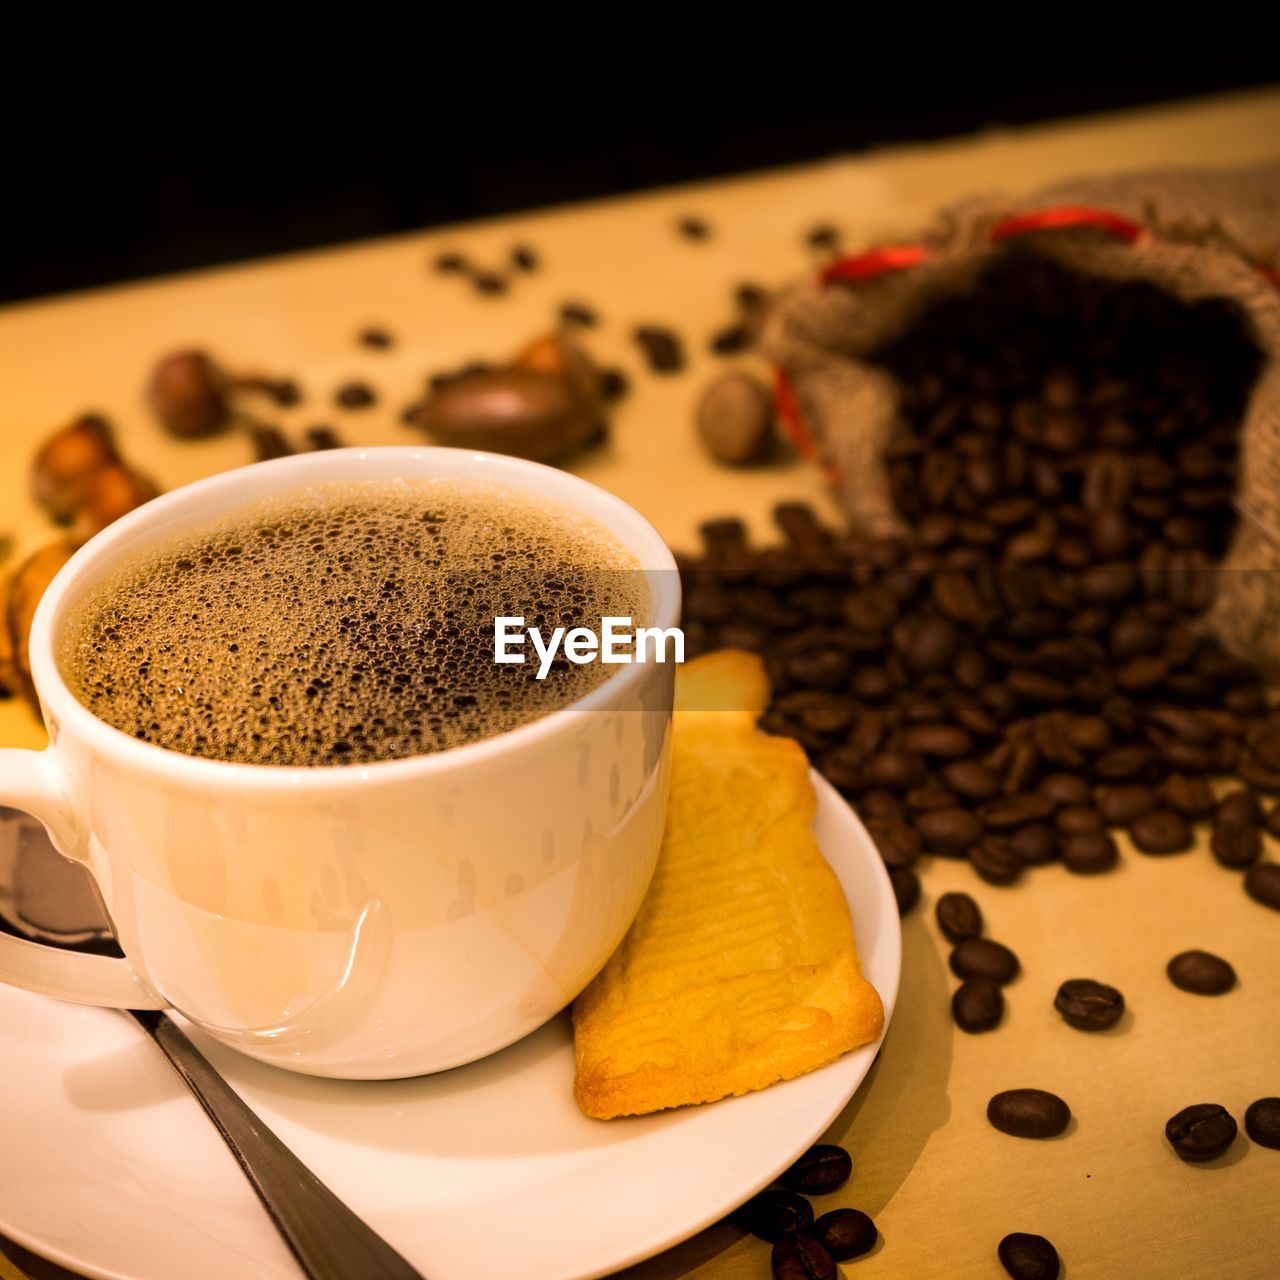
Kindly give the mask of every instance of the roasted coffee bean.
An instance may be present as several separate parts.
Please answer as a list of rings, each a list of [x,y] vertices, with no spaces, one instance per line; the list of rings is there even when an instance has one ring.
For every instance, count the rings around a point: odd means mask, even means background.
[[[598,314],[594,308],[587,304],[579,301],[569,301],[562,304],[559,309],[560,320],[566,324],[586,328],[595,327],[599,321]]]
[[[1280,1097],[1263,1097],[1250,1104],[1245,1113],[1245,1130],[1250,1139],[1257,1144],[1267,1148],[1280,1150]]]
[[[1213,789],[1205,778],[1172,773],[1166,780],[1163,788],[1164,798],[1170,806],[1190,819],[1203,818],[1213,811],[1215,804]]]
[[[807,1230],[813,1221],[813,1210],[808,1200],[793,1191],[781,1189],[768,1189],[758,1193],[748,1201],[736,1215],[750,1232],[765,1241],[774,1242],[784,1235]]]
[[[1059,839],[1054,827],[1043,821],[1027,824],[1014,830],[1009,837],[1009,849],[1026,866],[1041,865],[1053,860],[1059,852]],[[1063,813],[1080,812],[1077,810],[1063,810],[1055,820],[1055,825],[1061,818]]]
[[[1094,762],[1093,769],[1098,778],[1107,782],[1122,782],[1134,779],[1148,770],[1154,761],[1155,753],[1148,745],[1136,743],[1127,746],[1115,747],[1097,757]]]
[[[634,339],[641,349],[651,370],[656,373],[665,374],[680,372],[686,366],[683,345],[679,337],[670,329],[653,325],[640,325],[633,332]]]
[[[1196,1163],[1212,1160],[1224,1154],[1235,1140],[1238,1130],[1236,1120],[1219,1104],[1197,1104],[1185,1108],[1169,1119],[1165,1127],[1165,1136],[1177,1155],[1185,1161]]]
[[[1004,1007],[1004,997],[1000,986],[990,978],[974,977],[965,979],[953,994],[951,1005],[953,1019],[960,1028],[969,1033],[981,1033],[995,1028],[1002,1019]]]
[[[1017,1232],[1008,1234],[1000,1241],[997,1251],[1000,1262],[1012,1280],[1057,1280],[1061,1273],[1060,1258],[1054,1246],[1044,1237],[1036,1234]]]
[[[898,751],[885,751],[874,756],[866,762],[864,774],[868,786],[882,787],[892,791],[905,792],[923,783],[927,773],[924,760],[917,755]]]
[[[820,1216],[813,1224],[811,1233],[837,1262],[849,1260],[866,1254],[874,1247],[878,1238],[878,1231],[872,1219],[864,1212],[854,1209],[844,1208],[831,1211]]]
[[[1054,819],[1054,828],[1057,833],[1064,836],[1100,831],[1104,826],[1102,817],[1097,809],[1086,806],[1071,806],[1058,811]]]
[[[1156,809],[1137,818],[1130,826],[1130,835],[1135,846],[1145,853],[1161,855],[1185,851],[1194,844],[1194,833],[1186,818],[1173,809]]]
[[[995,772],[978,760],[956,760],[944,767],[940,776],[943,783],[955,793],[970,801],[983,801],[994,797],[1000,792],[1000,780]]]
[[[321,425],[308,428],[305,433],[310,449],[319,451],[342,447],[342,443],[336,432],[330,427]]]
[[[1054,1000],[1054,1006],[1070,1026],[1085,1031],[1105,1030],[1115,1025],[1123,1015],[1125,1007],[1124,996],[1115,987],[1089,979],[1072,979],[1061,984]]]
[[[1042,793],[1023,793],[987,802],[981,806],[979,813],[982,823],[992,831],[1005,831],[1049,818],[1057,806],[1052,798]]]
[[[1021,874],[1023,865],[1006,838],[988,835],[969,850],[968,856],[970,864],[983,880],[996,885],[1009,885],[1016,881]]]
[[[1091,754],[1103,752],[1110,748],[1113,742],[1112,731],[1106,720],[1099,716],[1076,716],[1072,721],[1067,732],[1068,741],[1078,750]]]
[[[350,382],[340,387],[335,395],[335,400],[338,405],[344,408],[351,409],[368,407],[376,403],[376,394],[368,385],[360,382]]]
[[[818,1144],[812,1147],[781,1175],[781,1180],[789,1189],[809,1195],[830,1193],[845,1184],[852,1172],[851,1156],[842,1147],[832,1144]]]
[[[463,255],[457,252],[443,252],[436,257],[433,264],[435,270],[442,274],[465,274],[469,269],[469,263]]]
[[[1137,819],[1155,810],[1160,799],[1153,788],[1140,785],[1121,785],[1111,787],[1103,794],[1098,803],[1100,813],[1108,826],[1128,826]]]
[[[357,339],[360,344],[371,349],[388,349],[394,345],[394,339],[390,332],[379,326],[367,326],[358,333]]]
[[[687,239],[698,241],[709,239],[711,235],[710,225],[703,218],[693,215],[684,215],[678,219],[676,226],[680,235]]]
[[[1012,1136],[1040,1139],[1058,1136],[1065,1130],[1071,1119],[1070,1109],[1066,1102],[1053,1093],[1033,1088],[1017,1088],[996,1093],[990,1100],[987,1109],[988,1121],[997,1129]]]
[[[915,820],[915,827],[928,852],[947,857],[963,856],[970,852],[982,838],[983,832],[982,824],[972,812],[958,807],[952,807],[919,814]]]
[[[732,324],[717,331],[712,337],[709,344],[711,351],[718,355],[731,355],[746,350],[751,344],[751,331],[746,324]]]
[[[938,899],[935,909],[935,915],[940,931],[953,945],[965,939],[979,937],[983,929],[983,918],[979,906],[970,895],[960,892],[947,892]]]
[[[905,749],[928,757],[952,760],[969,755],[974,749],[973,739],[965,730],[945,723],[926,723],[913,726],[905,731],[902,740]]]
[[[921,787],[912,789],[906,796],[907,808],[914,813],[920,813],[956,806],[957,796],[938,781],[932,779]]]
[[[924,616],[909,624],[903,633],[898,646],[909,667],[919,674],[926,674],[943,670],[950,664],[958,648],[960,636],[956,626],[950,619],[936,616]]]
[[[975,978],[986,978],[1005,986],[1018,975],[1020,964],[1018,958],[1008,947],[992,940],[980,937],[964,938],[954,946],[948,961],[954,974],[962,979]]]
[[[508,285],[506,279],[498,272],[480,270],[472,273],[471,280],[472,286],[477,293],[488,296],[499,296],[506,293]]]
[[[904,916],[910,912],[919,900],[921,892],[920,880],[914,870],[905,866],[891,866],[888,871],[899,915]]]
[[[1204,995],[1220,995],[1232,989],[1237,981],[1235,970],[1229,962],[1211,953],[1201,950],[1188,950],[1174,956],[1168,963],[1166,973],[1174,985],[1187,992]]]
[[[254,449],[256,461],[265,461],[290,456],[294,451],[278,428],[264,424],[255,423],[248,429]]]
[[[1215,821],[1237,825],[1259,826],[1263,818],[1262,808],[1256,795],[1251,790],[1243,789],[1230,792],[1218,802],[1214,813]]]
[[[815,1238],[806,1232],[781,1236],[773,1245],[771,1256],[771,1274],[774,1280],[838,1280],[839,1272],[837,1265],[828,1249]]]
[[[1064,865],[1068,870],[1078,874],[1092,874],[1109,870],[1118,862],[1118,851],[1115,841],[1108,832],[1101,832],[1075,834],[1061,839],[1059,846],[1059,854]]]
[[[539,256],[533,248],[525,244],[517,244],[511,248],[511,262],[516,269],[528,273],[536,272],[540,265]]]
[[[1057,804],[1067,806],[1080,806],[1089,804],[1092,798],[1092,788],[1084,778],[1071,774],[1059,772],[1042,777],[1037,788],[1041,792],[1051,797]]]
[[[1243,869],[1255,863],[1261,856],[1263,849],[1262,832],[1260,826],[1252,823],[1239,823],[1223,819],[1221,814],[1215,819],[1211,837],[1211,851],[1219,863],[1228,868]]]
[[[612,403],[624,397],[629,389],[629,380],[627,376],[622,370],[615,367],[601,370],[599,377],[599,389],[601,398],[607,403]]]

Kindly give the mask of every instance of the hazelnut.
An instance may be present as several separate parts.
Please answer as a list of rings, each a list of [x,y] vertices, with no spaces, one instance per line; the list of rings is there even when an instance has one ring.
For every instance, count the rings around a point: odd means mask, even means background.
[[[77,547],[124,515],[159,494],[159,488],[148,478],[120,463],[115,463],[98,471],[90,480],[72,527],[72,540]]]
[[[583,350],[559,333],[553,333],[531,343],[516,355],[511,364],[511,368],[534,371],[562,379],[569,384],[575,396],[585,404],[593,405],[598,410],[602,398],[600,374]]]
[[[499,452],[547,463],[558,461],[599,434],[601,423],[597,404],[583,401],[567,378],[527,368],[513,368],[503,371],[469,373],[431,389],[414,421],[440,444]]]
[[[713,458],[728,465],[744,465],[764,461],[773,450],[775,438],[773,401],[768,388],[756,378],[744,373],[731,373],[718,378],[707,387],[696,412],[696,427],[701,440]]]
[[[0,627],[0,682],[23,693],[35,708],[38,704],[31,681],[29,661],[29,632],[36,608],[46,588],[75,550],[68,540],[59,540],[40,549],[17,567],[6,583]]]
[[[56,433],[41,447],[34,460],[31,475],[33,496],[57,523],[68,523],[82,502],[86,488],[94,475],[103,468],[118,462],[118,456],[109,426],[103,419],[94,415],[84,415]]]
[[[167,356],[155,367],[147,393],[150,404],[164,426],[171,434],[183,438],[201,437],[214,433],[225,424],[228,416],[227,378],[205,353],[198,351],[184,351]]]

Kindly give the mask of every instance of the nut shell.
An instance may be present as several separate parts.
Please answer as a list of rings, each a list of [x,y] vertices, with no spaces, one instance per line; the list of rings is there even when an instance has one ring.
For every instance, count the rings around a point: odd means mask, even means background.
[[[195,438],[212,434],[224,426],[228,418],[227,379],[207,354],[196,349],[171,354],[160,361],[153,372],[147,393],[148,400],[163,425],[171,434],[183,438]]]
[[[38,704],[31,680],[29,661],[29,631],[38,603],[48,585],[73,553],[74,547],[69,540],[60,540],[41,548],[19,565],[8,579],[0,628],[4,633],[0,643],[0,679],[8,685],[10,678],[35,708]],[[10,655],[6,672],[6,652]]]
[[[152,480],[120,463],[115,463],[96,472],[90,479],[72,527],[72,541],[78,547],[120,517],[158,495],[159,489]]]
[[[545,463],[554,463],[594,439],[602,429],[598,403],[580,396],[570,379],[535,369],[513,368],[497,372],[476,372],[452,380],[432,390],[418,412],[414,421],[440,444],[498,452]]]
[[[119,460],[111,431],[105,420],[94,415],[85,415],[52,435],[38,451],[33,462],[31,476],[33,497],[57,523],[68,523],[82,503],[89,484],[96,473]]]

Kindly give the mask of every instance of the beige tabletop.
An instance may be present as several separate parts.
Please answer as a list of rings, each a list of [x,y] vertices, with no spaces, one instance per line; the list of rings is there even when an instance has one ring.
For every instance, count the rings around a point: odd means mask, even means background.
[[[181,346],[202,345],[235,369],[296,377],[307,397],[297,409],[261,411],[300,442],[303,428],[324,422],[354,445],[416,442],[398,412],[419,395],[425,374],[475,358],[503,359],[549,325],[560,302],[579,298],[599,310],[603,322],[584,339],[601,361],[626,368],[634,389],[614,414],[612,440],[573,468],[643,510],[675,548],[693,548],[701,519],[740,513],[763,539],[776,501],[806,499],[834,518],[836,511],[816,471],[799,460],[756,472],[727,472],[705,458],[691,432],[692,405],[709,375],[727,362],[708,354],[708,337],[732,320],[731,287],[748,279],[770,287],[814,269],[804,231],[830,221],[854,249],[914,227],[941,203],[983,189],[1021,190],[1084,173],[1181,163],[1227,165],[1280,157],[1280,89],[845,158],[747,177],[322,251],[0,309],[0,532],[32,549],[53,532],[28,495],[29,458],[42,438],[84,409],[108,415],[130,460],[169,488],[252,459],[242,435],[189,444],[167,438],[143,405],[142,386],[156,356]],[[1251,902],[1202,850],[1176,859],[1145,859],[1126,848],[1121,869],[1097,880],[1042,867],[1013,889],[983,885],[964,863],[927,865],[924,901],[904,922],[904,968],[899,1006],[878,1064],[829,1134],[854,1155],[853,1180],[820,1208],[852,1205],[873,1214],[883,1236],[875,1252],[845,1268],[858,1277],[999,1277],[995,1243],[1010,1230],[1041,1232],[1058,1244],[1069,1280],[1116,1280],[1146,1276],[1257,1280],[1280,1274],[1280,1154],[1240,1140],[1226,1157],[1201,1168],[1178,1162],[1163,1139],[1164,1120],[1188,1103],[1218,1101],[1239,1118],[1254,1097],[1280,1094],[1280,918]],[[932,901],[949,888],[973,891],[995,936],[1020,954],[1025,973],[1010,989],[1006,1023],[990,1036],[963,1036],[949,1022],[947,950],[932,920]],[[626,1273],[633,1280],[767,1277],[769,1247],[722,1226]],[[1061,1139],[1037,1143],[1000,1135],[984,1119],[990,1093],[1015,1085],[1048,1088],[1068,1099],[1077,1118]],[[517,240],[534,245],[545,265],[500,298],[481,297],[426,265],[446,248],[500,263]],[[1084,975],[1122,988],[1132,1009],[1116,1032],[1094,1037],[1069,1029],[1051,1009],[1059,982]],[[1215,1000],[1179,993],[1163,975],[1168,957],[1192,946],[1229,956],[1242,978],[1237,991]],[[646,374],[629,335],[641,321],[670,324],[687,339],[688,371],[665,379]],[[0,744],[38,745],[44,733],[23,706],[0,702]],[[335,411],[333,389],[353,377],[369,381],[382,397],[373,409]],[[699,244],[676,236],[672,224],[685,212],[706,218],[715,234]],[[390,329],[398,343],[385,353],[359,347],[355,333],[372,322]],[[19,1271],[0,1248],[0,1280],[44,1272],[34,1261]]]

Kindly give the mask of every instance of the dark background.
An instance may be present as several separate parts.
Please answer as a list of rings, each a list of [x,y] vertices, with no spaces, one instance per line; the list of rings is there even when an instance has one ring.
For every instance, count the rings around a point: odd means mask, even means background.
[[[1263,84],[1277,76],[1272,42],[1239,36],[1232,50],[1144,45],[1123,51],[1042,40],[1022,51],[904,53],[900,47],[866,49],[841,61],[801,66],[789,53],[763,69],[727,53],[721,66],[702,52],[680,65],[651,63],[643,72],[606,69],[588,78],[552,66],[494,67],[478,48],[456,47],[424,64],[371,75],[282,77],[275,62],[211,82],[203,67],[169,59],[140,77],[106,63],[112,74],[68,72],[34,99],[9,102],[6,112],[8,198],[0,200],[0,299],[11,300],[572,200],[739,172],[898,142],[953,136],[990,126],[1057,118]]]

